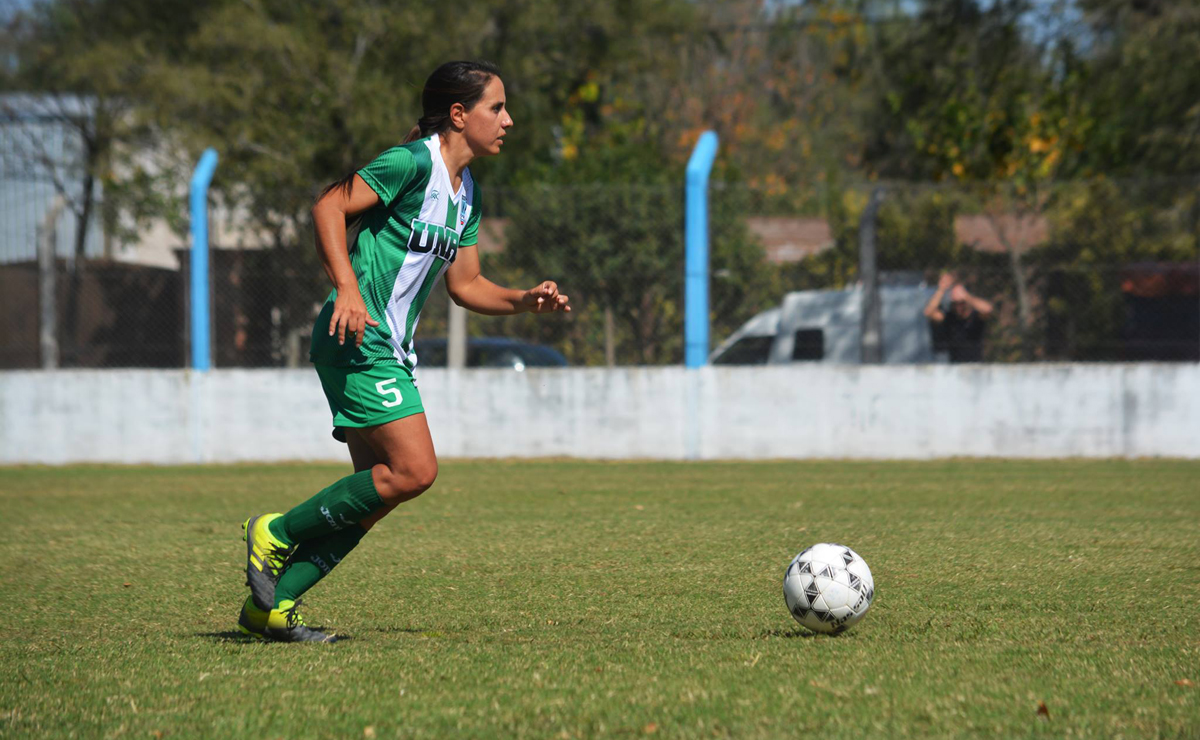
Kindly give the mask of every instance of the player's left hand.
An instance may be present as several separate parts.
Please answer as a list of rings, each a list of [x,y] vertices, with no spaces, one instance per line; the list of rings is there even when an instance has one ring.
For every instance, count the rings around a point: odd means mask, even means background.
[[[538,313],[544,313],[557,311],[570,312],[569,300],[568,296],[559,293],[557,284],[552,281],[545,281],[538,286],[527,291],[522,299],[524,305],[528,307],[531,312]]]

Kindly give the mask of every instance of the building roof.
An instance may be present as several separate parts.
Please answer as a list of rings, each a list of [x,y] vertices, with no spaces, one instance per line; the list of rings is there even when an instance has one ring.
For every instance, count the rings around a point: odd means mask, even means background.
[[[829,222],[823,218],[811,217],[751,216],[746,219],[747,226],[763,244],[767,259],[776,264],[796,262],[834,246],[835,239]],[[1022,252],[1045,243],[1049,235],[1049,227],[1045,218],[1040,216],[1024,218],[1006,214],[994,219],[984,215],[961,215],[955,218],[954,226],[956,239],[961,243],[981,251],[998,253],[1005,251],[1004,240],[1009,238]],[[509,218],[484,218],[479,235],[479,247],[482,253],[495,253],[504,251]]]

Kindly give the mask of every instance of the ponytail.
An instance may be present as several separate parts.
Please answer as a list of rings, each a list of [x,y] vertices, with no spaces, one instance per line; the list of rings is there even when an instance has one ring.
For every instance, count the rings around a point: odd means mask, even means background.
[[[402,144],[407,144],[435,133],[440,133],[447,128],[449,120],[449,115],[448,111],[443,115],[424,116],[418,120],[418,124],[411,129]]]
[[[337,180],[323,188],[317,196],[314,203],[321,201],[325,196],[335,189],[342,189],[348,199],[352,191],[354,179],[358,171],[351,171],[350,173]]]

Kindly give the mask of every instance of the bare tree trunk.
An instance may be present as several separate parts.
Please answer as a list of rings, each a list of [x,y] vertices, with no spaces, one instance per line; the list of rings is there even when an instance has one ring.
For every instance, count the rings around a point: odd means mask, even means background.
[[[879,281],[877,253],[878,211],[885,192],[882,188],[877,187],[872,191],[869,202],[861,217],[859,233],[859,274],[863,287],[861,332],[861,363],[866,364],[880,364],[883,360],[882,315]]]
[[[650,290],[643,293],[639,313],[635,320],[641,346],[644,364],[654,364],[656,357],[658,343],[655,339],[658,321],[656,296]]]
[[[607,367],[615,367],[616,363],[615,350],[615,318],[611,305],[606,304],[604,310],[604,330],[605,362]]]
[[[56,223],[66,203],[62,195],[56,196],[39,227],[37,236],[39,275],[39,338],[41,365],[42,369],[56,369],[59,363],[56,273],[57,269],[56,250]]]
[[[1021,257],[1018,250],[1009,247],[1010,266],[1013,276],[1017,294],[1019,328],[1022,360],[1028,360],[1032,359],[1030,340],[1031,310],[1027,284],[1021,261]]]
[[[86,261],[86,250],[87,238],[93,207],[94,178],[89,167],[84,176],[79,211],[77,212],[74,251],[67,294],[67,304],[65,314],[60,324],[65,346],[64,358],[68,364],[77,364],[80,358],[79,343],[79,301],[82,282],[82,275]],[[90,154],[88,158],[89,164],[91,159]]]
[[[1026,361],[1033,359],[1033,350],[1030,336],[1032,320],[1029,290],[1021,259],[1021,255],[1027,245],[1029,233],[1032,227],[1032,221],[1041,210],[1041,198],[1034,198],[1035,206],[1028,210],[1019,207],[1015,213],[1009,213],[1004,200],[999,198],[992,209],[987,210],[988,220],[1008,255],[1010,267],[1017,295],[1019,348],[1020,359]],[[1015,220],[1011,227],[1017,232],[1015,236],[1003,222],[1003,216],[1012,216]]]
[[[77,220],[78,225],[76,234],[75,251],[76,260],[80,261],[86,258],[87,237],[94,206],[93,200],[95,181],[90,169],[84,176],[81,203],[81,210]]]

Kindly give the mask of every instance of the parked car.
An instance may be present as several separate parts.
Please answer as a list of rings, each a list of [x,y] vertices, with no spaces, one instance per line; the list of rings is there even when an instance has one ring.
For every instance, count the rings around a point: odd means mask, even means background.
[[[710,362],[715,365],[751,365],[778,364],[803,361],[850,364],[861,363],[863,290],[860,286],[842,290],[798,291],[787,294],[782,305],[753,316],[710,354]],[[934,288],[923,285],[881,285],[883,363],[888,364],[907,364],[945,362],[944,358],[935,354],[927,319],[923,316],[923,308],[934,292]]]
[[[467,342],[466,366],[470,368],[511,368],[520,372],[530,367],[563,367],[568,365],[566,358],[560,353],[552,348],[508,338],[492,337],[470,337]],[[416,340],[415,347],[420,367],[447,367],[447,339],[436,337]]]

